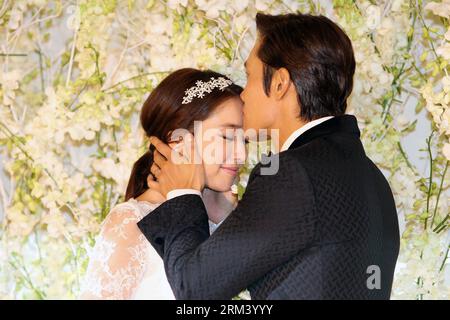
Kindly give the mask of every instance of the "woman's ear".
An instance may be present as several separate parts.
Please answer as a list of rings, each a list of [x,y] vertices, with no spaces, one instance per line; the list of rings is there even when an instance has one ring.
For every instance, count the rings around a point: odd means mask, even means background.
[[[168,141],[168,145],[173,149],[178,145],[184,141],[185,135],[184,130],[181,131],[177,130],[173,130],[175,131],[170,131],[168,135],[169,137]]]
[[[179,161],[179,163],[184,163],[187,159],[187,161],[191,161],[192,151],[191,151],[193,144],[195,145],[194,141],[194,137],[192,133],[188,130],[184,129],[177,129],[170,133],[169,138],[167,143],[172,150],[176,152],[172,154],[172,161]]]
[[[271,93],[273,92],[275,98],[278,100],[282,99],[288,91],[290,87],[291,83],[291,80],[289,72],[286,68],[279,68],[274,74],[272,80]]]

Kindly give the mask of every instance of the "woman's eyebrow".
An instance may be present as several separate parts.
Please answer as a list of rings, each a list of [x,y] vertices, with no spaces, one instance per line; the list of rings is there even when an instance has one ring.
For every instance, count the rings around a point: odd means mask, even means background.
[[[221,127],[225,128],[224,127],[238,128],[242,128],[242,126],[234,123],[227,123],[220,126]]]

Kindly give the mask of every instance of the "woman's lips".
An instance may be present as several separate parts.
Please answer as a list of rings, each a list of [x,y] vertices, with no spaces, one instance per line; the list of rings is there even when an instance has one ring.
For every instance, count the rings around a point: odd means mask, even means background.
[[[238,168],[236,167],[229,167],[221,166],[221,170],[222,169],[226,172],[232,175],[236,175],[238,171]]]

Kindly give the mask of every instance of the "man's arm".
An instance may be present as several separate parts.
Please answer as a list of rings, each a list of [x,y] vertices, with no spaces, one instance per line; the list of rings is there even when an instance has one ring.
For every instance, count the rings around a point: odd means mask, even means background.
[[[160,206],[138,223],[139,227],[164,260],[167,276],[177,299],[230,299],[269,271],[292,257],[311,243],[314,237],[315,222],[314,211],[314,196],[307,174],[298,161],[285,158],[277,174],[272,176],[259,176],[259,164],[253,171],[243,198],[235,209],[211,237],[208,233],[207,212],[200,197],[196,195],[183,195],[167,201]]]

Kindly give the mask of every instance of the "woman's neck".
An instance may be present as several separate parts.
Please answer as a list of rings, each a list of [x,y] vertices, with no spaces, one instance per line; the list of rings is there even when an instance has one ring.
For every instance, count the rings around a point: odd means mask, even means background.
[[[235,207],[236,201],[235,197],[230,191],[224,192],[217,192],[211,189],[205,188],[202,193],[202,197],[208,214],[209,220],[216,224],[224,220]]]

